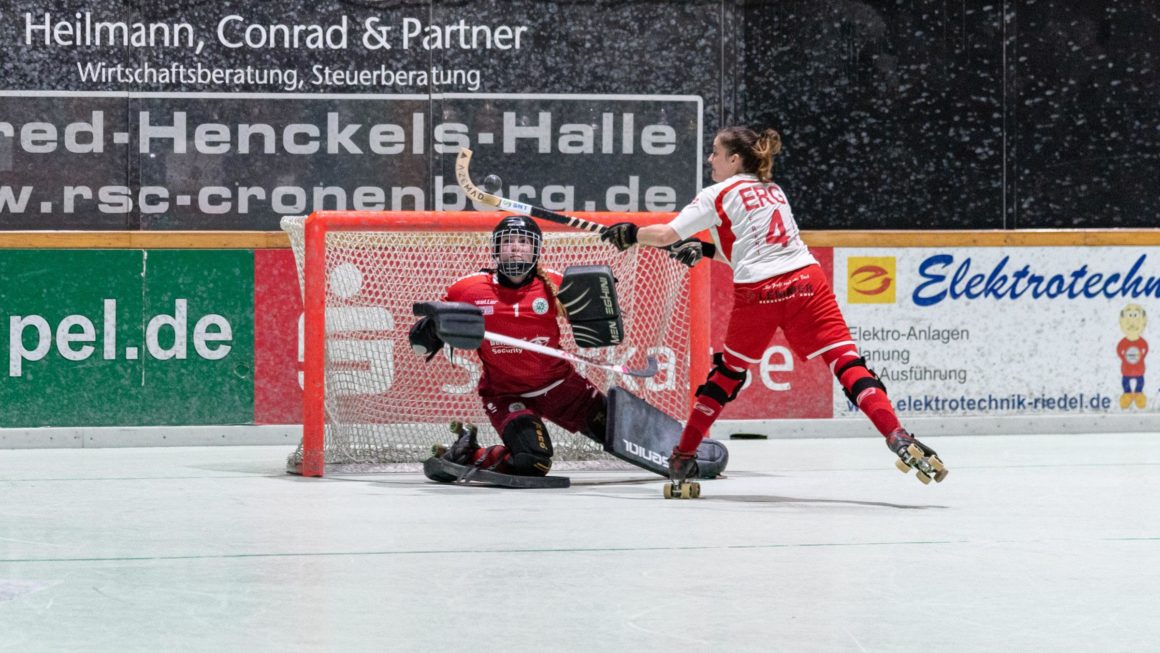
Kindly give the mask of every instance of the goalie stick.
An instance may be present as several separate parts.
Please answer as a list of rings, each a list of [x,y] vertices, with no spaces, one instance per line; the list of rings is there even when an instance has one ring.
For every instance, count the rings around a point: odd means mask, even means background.
[[[435,319],[435,330],[440,339],[454,348],[477,349],[484,339],[497,343],[511,346],[575,363],[590,365],[629,376],[650,378],[659,372],[658,361],[652,356],[648,356],[646,368],[634,369],[625,366],[605,363],[539,344],[484,330],[484,322],[481,310],[469,304],[454,302],[418,302],[411,305],[414,315]]]
[[[651,356],[647,357],[646,367],[642,369],[633,369],[623,365],[616,365],[604,363],[563,351],[531,342],[503,335],[485,331],[483,338],[492,342],[516,347],[575,363],[590,365],[607,370],[629,376],[648,378],[656,375],[659,370],[658,363],[655,357]]]

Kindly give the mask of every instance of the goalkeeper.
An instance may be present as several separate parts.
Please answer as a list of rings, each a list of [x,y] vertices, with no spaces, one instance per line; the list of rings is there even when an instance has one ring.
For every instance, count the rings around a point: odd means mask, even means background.
[[[551,439],[543,420],[547,419],[565,429],[582,434],[604,445],[607,403],[605,395],[565,360],[484,340],[477,350],[483,371],[477,388],[485,410],[503,444],[483,449],[477,444],[474,430],[466,430],[443,457],[454,463],[477,466],[506,474],[544,476],[551,470],[553,452]],[[482,309],[487,330],[559,350],[561,335],[558,317],[566,314],[556,296],[563,275],[538,266],[544,237],[538,225],[527,216],[514,215],[503,218],[493,230],[490,241],[491,254],[496,266],[462,278],[448,288],[443,301],[464,303]],[[445,344],[436,329],[436,320],[427,315],[416,322],[408,335],[414,352],[431,359]]]

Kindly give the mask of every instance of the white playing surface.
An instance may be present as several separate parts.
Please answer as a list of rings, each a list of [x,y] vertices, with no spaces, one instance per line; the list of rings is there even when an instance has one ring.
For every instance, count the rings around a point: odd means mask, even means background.
[[[26,651],[571,651],[590,653],[657,651],[964,651],[1144,651],[1160,646],[1160,434],[930,437],[952,472],[943,484],[926,486],[898,472],[880,438],[732,441],[729,479],[704,482],[700,501],[665,501],[660,478],[641,472],[576,472],[572,489],[525,491],[440,486],[416,474],[304,479],[283,474],[287,447],[0,450],[0,649]]]

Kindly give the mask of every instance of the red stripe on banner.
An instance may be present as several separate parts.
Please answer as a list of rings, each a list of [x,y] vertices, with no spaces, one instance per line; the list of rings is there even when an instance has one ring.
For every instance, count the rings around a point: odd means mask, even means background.
[[[260,424],[294,424],[302,422],[302,392],[298,378],[301,367],[299,361],[298,326],[303,307],[293,252],[288,249],[259,250],[254,253],[254,422]]]

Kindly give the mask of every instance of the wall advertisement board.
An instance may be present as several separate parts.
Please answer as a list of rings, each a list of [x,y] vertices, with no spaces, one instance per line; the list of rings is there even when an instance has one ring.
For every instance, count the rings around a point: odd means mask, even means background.
[[[837,249],[834,258],[834,287],[855,337],[872,367],[879,372],[902,416],[973,416],[1115,414],[1158,411],[1160,389],[1148,343],[1156,340],[1155,316],[1160,308],[1160,250],[1141,247],[1029,247],[991,248]],[[853,409],[840,393],[834,397],[834,416],[848,415]]]
[[[454,178],[453,164],[461,146],[474,149],[473,174],[501,176],[504,196],[557,210],[672,211],[680,208],[700,189],[702,101],[696,96],[517,95],[445,94],[434,103],[428,96],[181,93],[120,93],[0,92],[0,229],[277,230],[280,217],[322,210],[462,210],[470,207]]]
[[[0,311],[0,342],[5,343],[7,363],[0,388],[0,427],[243,424],[253,420],[253,255],[247,251],[102,250],[7,250],[0,252]]]
[[[7,367],[0,389],[0,428],[47,426],[293,424],[301,421],[301,302],[292,255],[286,250],[232,251],[117,250],[109,251],[54,251],[0,250],[0,275],[10,281],[0,288],[0,342],[5,343]],[[865,357],[883,379],[902,417],[979,417],[1155,414],[1160,411],[1160,395],[1149,345],[1160,300],[1160,251],[1145,247],[970,248],[815,248]],[[822,363],[797,359],[778,333],[738,399],[726,407],[724,420],[859,418]],[[729,310],[728,269],[714,262],[712,346],[720,348]],[[405,320],[391,334],[396,350],[407,356]]]

